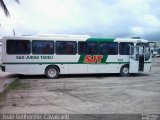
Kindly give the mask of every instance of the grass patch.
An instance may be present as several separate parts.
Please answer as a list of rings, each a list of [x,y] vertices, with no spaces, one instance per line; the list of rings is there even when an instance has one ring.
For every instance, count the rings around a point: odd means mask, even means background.
[[[1,94],[0,92],[0,98],[4,98],[2,97],[6,96],[7,93],[11,90],[19,89],[22,88],[26,88],[25,85],[24,83],[24,86],[21,82],[20,84],[20,79],[16,79],[12,81],[5,89]]]
[[[14,90],[17,89],[15,90],[20,89],[26,89],[30,87],[28,86],[30,86],[28,82],[21,81],[20,79],[18,79],[14,80],[10,85],[8,85],[7,89],[9,90],[13,89],[11,90]]]
[[[15,80],[10,84],[8,86],[6,89],[11,90],[9,89],[14,89],[18,88],[19,84],[19,81],[21,80],[17,79]]]
[[[5,89],[1,94],[0,92],[0,109],[3,105],[2,106],[1,102],[5,101],[7,95],[10,91],[15,90],[22,89],[26,89],[31,85],[27,83],[20,80],[20,79],[17,78],[13,80]],[[16,106],[16,104],[13,104],[13,106]]]
[[[5,89],[1,94],[0,92],[0,97],[3,96],[11,90],[17,90],[22,89],[26,89],[30,87],[30,84],[27,82],[21,81],[21,79],[16,78],[18,79],[13,80]]]
[[[19,79],[16,79],[12,81],[5,89],[1,94],[0,92],[0,97],[4,97],[8,92],[10,89],[16,89],[18,85]]]
[[[4,92],[0,93],[0,101],[1,103],[1,98],[6,95],[6,91],[2,91]]]

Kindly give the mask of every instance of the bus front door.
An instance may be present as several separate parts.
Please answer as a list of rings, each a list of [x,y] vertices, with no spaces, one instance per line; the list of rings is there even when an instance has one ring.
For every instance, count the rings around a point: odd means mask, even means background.
[[[130,60],[129,69],[129,73],[138,73],[139,69],[139,47],[137,46],[130,46]]]

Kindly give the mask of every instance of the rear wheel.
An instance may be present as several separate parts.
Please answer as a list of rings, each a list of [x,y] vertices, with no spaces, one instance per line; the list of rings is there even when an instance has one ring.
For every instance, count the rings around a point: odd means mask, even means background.
[[[48,66],[45,71],[45,73],[46,77],[50,79],[54,79],[58,77],[59,73],[59,69],[57,67],[53,66]]]
[[[120,71],[120,75],[126,77],[124,76],[129,76],[129,67],[127,65],[123,65],[125,66],[122,66]]]

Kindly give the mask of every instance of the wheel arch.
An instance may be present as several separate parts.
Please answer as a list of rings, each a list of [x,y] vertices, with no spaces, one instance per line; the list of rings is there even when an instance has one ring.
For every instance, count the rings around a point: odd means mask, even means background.
[[[129,76],[129,64],[125,64],[121,66],[120,71],[120,75],[123,76]],[[123,70],[126,66],[128,69],[128,74],[124,74]]]
[[[120,71],[122,67],[127,66],[129,69],[129,64],[124,64],[120,67]]]
[[[59,73],[60,73],[60,69],[58,65],[50,65],[46,66],[44,73],[46,72],[47,68],[52,67],[53,67],[57,68]]]

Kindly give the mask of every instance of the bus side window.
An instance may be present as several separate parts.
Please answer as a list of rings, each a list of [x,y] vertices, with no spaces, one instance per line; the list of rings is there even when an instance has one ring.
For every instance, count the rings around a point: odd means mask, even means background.
[[[78,52],[80,55],[84,55],[87,54],[87,43],[85,42],[79,42],[78,45]]]
[[[97,54],[98,54],[98,43],[96,42],[88,42],[87,45],[87,54],[94,54],[92,55]]]
[[[32,54],[54,54],[54,41],[47,41],[33,40],[32,43]]]
[[[57,41],[56,44],[56,54],[66,54],[66,42]]]
[[[77,54],[77,43],[73,41],[70,41],[66,42],[66,54]]]
[[[105,55],[117,55],[118,53],[118,43],[116,42],[100,42],[99,45],[100,49],[99,47],[100,53],[100,54]]]
[[[72,55],[77,54],[77,42],[73,41],[57,41],[56,44],[56,54],[61,55]]]
[[[7,54],[30,54],[31,50],[31,44],[29,40],[7,40],[7,47],[6,45],[7,49],[5,50],[7,50]]]
[[[118,53],[118,43],[116,42],[112,42],[114,43],[109,43],[110,50],[109,55],[117,55]]]
[[[122,55],[130,55],[130,46],[133,46],[133,43],[129,42],[120,42],[119,45],[119,54]],[[133,50],[131,50],[131,54],[133,54]]]
[[[78,53],[81,55],[91,54],[90,55],[98,54],[98,43],[96,42],[79,42],[78,45]]]

